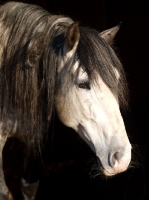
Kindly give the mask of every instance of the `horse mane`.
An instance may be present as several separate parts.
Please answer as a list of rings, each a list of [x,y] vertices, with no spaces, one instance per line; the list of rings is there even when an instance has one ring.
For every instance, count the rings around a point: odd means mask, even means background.
[[[60,35],[64,35],[67,29],[73,22],[72,20],[63,16],[52,15],[40,7],[35,5],[13,2],[9,2],[0,7],[0,107],[0,115],[1,121],[5,122],[8,119],[14,120],[15,118],[18,122],[18,125],[23,129],[30,146],[39,145],[42,140],[43,134],[48,131],[49,125],[51,120],[54,104],[54,97],[56,76],[57,60],[57,55],[54,50]],[[60,40],[58,46],[62,45]]]
[[[40,7],[35,5],[13,2],[9,2],[0,7],[0,89],[0,118],[3,123],[8,119],[17,120],[19,125],[24,129],[29,146],[40,145],[43,137],[48,132],[52,116],[54,105],[54,99],[57,88],[56,82],[63,85],[66,80],[66,76],[71,75],[71,71],[74,63],[79,59],[81,68],[83,66],[89,77],[92,82],[97,79],[97,74],[100,74],[101,77],[111,90],[118,98],[120,103],[125,104],[127,103],[126,95],[127,87],[124,72],[121,63],[110,46],[105,41],[99,37],[99,33],[94,30],[80,26],[79,25],[80,35],[80,39],[76,53],[73,55],[60,72],[59,81],[56,80],[57,76],[56,74],[61,52],[63,47],[67,30],[73,22],[70,18],[58,15],[52,15],[48,12]],[[113,67],[114,66],[120,74],[120,79],[118,83]],[[70,78],[68,83],[64,88],[64,92],[67,92],[71,83]],[[77,73],[74,75],[77,80]]]
[[[84,67],[85,67],[85,71],[87,72],[89,77],[91,81],[96,82],[98,75],[98,73],[105,83],[116,97],[121,107],[126,108],[128,105],[128,90],[126,78],[125,73],[123,67],[114,50],[103,38],[99,37],[99,33],[95,30],[88,28],[84,27],[80,27],[80,41],[78,47],[78,55],[79,59]],[[115,70],[116,69],[119,74],[119,81],[117,78],[117,74]]]

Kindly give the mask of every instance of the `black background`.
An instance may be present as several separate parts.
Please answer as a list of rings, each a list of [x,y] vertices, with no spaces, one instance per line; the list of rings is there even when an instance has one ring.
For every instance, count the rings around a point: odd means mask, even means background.
[[[58,200],[56,199],[81,200],[111,199],[120,200],[144,200],[149,199],[149,139],[149,119],[148,115],[149,109],[149,91],[148,87],[149,71],[149,0],[97,0],[87,1],[83,0],[77,1],[67,0],[33,1],[24,1],[22,2],[34,3],[40,5],[54,14],[63,14],[72,18],[76,21],[79,21],[81,25],[90,27],[100,31],[116,26],[120,22],[122,22],[121,28],[116,37],[115,42],[120,59],[123,64],[127,77],[130,93],[129,110],[123,114],[125,125],[131,142],[135,146],[137,158],[139,164],[139,168],[130,169],[127,171],[106,181],[99,177],[91,179],[89,173],[92,165],[95,159],[94,155],[89,148],[78,136],[74,131],[64,126],[56,119],[55,132],[49,145],[47,145],[46,150],[43,156],[42,174],[40,184],[36,199],[49,199]],[[12,139],[7,142],[4,151],[4,166],[7,182],[16,198],[19,199],[19,176],[21,176],[23,148],[21,144],[16,140]]]

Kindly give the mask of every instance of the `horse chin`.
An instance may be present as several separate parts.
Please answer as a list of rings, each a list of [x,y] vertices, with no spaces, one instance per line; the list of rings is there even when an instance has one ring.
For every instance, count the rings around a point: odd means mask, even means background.
[[[116,162],[114,167],[103,167],[105,166],[100,167],[101,170],[104,175],[108,177],[116,175],[127,170],[129,166],[130,161],[125,162],[121,161],[123,162],[120,161],[118,161]]]
[[[129,168],[129,166],[131,158],[131,153],[129,153],[125,154],[122,158],[121,156],[121,159],[114,160],[114,162],[113,163],[109,162],[105,162],[105,160],[100,160],[98,156],[97,155],[98,163],[99,167],[102,173],[107,177],[113,176],[125,171]]]
[[[102,172],[103,172],[103,173],[106,177],[110,177],[116,175],[115,173],[111,173],[104,169]]]
[[[113,176],[125,171],[126,170],[120,170],[118,167],[115,171],[115,169],[104,169],[104,167],[102,171],[104,175],[108,177]]]

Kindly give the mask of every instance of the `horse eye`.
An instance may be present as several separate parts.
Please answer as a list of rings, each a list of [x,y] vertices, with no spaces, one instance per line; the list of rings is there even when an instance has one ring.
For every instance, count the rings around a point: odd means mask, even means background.
[[[82,82],[78,84],[78,87],[83,89],[87,89],[90,90],[90,83],[88,82],[82,81]]]

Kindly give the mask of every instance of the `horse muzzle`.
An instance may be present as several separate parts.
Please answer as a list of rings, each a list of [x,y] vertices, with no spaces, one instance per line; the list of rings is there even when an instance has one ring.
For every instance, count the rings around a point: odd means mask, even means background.
[[[106,159],[100,159],[99,164],[100,162],[101,169],[104,175],[107,176],[112,176],[127,170],[128,167],[130,163],[131,159],[131,148],[125,153],[123,153],[119,151],[113,152],[115,153],[110,153],[106,156],[104,156],[108,158]]]

